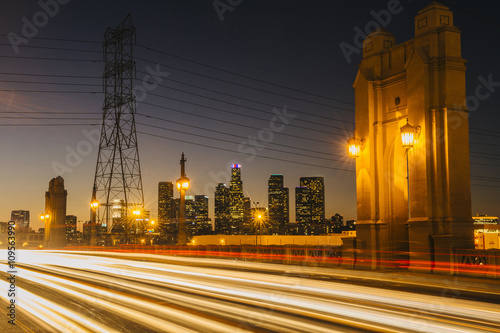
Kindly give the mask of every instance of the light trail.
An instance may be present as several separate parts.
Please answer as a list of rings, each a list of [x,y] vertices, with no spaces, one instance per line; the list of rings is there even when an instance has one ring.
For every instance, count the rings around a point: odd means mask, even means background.
[[[225,260],[186,258],[130,254],[103,254],[95,255],[44,251],[18,251],[18,283],[21,290],[19,306],[58,331],[63,331],[100,332],[126,331],[133,332],[142,327],[147,331],[164,332],[352,332],[500,332],[500,306],[492,303],[428,295],[416,292],[391,290],[337,282],[313,280],[276,274],[279,270],[275,266],[282,267],[282,272],[293,268],[280,265],[232,262]],[[73,304],[107,314],[98,318],[79,313],[63,300],[70,300]],[[152,260],[168,259],[171,263],[144,261],[145,258]],[[212,265],[222,268],[200,267],[195,264]],[[1,270],[6,272],[8,266],[0,265]],[[7,288],[6,282],[1,282],[0,288]],[[379,272],[376,279],[384,279]],[[246,271],[237,270],[245,265]]]

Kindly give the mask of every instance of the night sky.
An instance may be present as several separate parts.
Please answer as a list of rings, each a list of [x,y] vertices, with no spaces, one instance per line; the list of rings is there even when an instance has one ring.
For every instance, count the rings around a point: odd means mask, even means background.
[[[42,9],[36,1],[4,0],[0,17],[0,142],[2,185],[0,205],[0,221],[9,221],[11,209],[31,210],[31,225],[36,229],[42,225],[37,216],[44,210],[44,194],[51,178],[63,176],[68,194],[67,214],[76,215],[82,222],[89,219],[89,207],[98,149],[92,138],[99,130],[101,110],[104,97],[102,90],[102,40],[107,27],[116,27],[130,12],[137,32],[136,60],[137,78],[134,86],[140,86],[147,71],[159,71],[160,86],[150,90],[142,101],[138,102],[136,120],[146,208],[156,217],[157,207],[157,185],[159,181],[175,181],[180,175],[179,157],[183,151],[187,159],[186,175],[191,179],[191,188],[187,195],[205,194],[210,197],[210,211],[213,218],[213,194],[217,182],[229,183],[230,163],[241,163],[244,194],[262,205],[267,205],[267,183],[270,173],[282,173],[290,193],[291,220],[294,221],[294,190],[301,176],[324,176],[326,189],[326,217],[339,213],[346,219],[356,219],[355,164],[346,155],[346,143],[354,129],[354,82],[361,53],[352,55],[349,62],[338,45],[343,42],[354,45],[355,27],[365,30],[365,25],[375,19],[370,12],[386,9],[389,1],[271,1],[232,0],[231,9],[219,15],[212,0],[154,1],[90,1],[72,0],[58,8],[36,31],[31,30],[16,50],[7,36],[23,36],[23,26],[34,18],[43,19],[39,13]],[[462,55],[467,61],[467,95],[473,95],[482,77],[499,83],[491,87],[490,95],[470,114],[471,141],[472,213],[500,215],[500,130],[500,69],[498,39],[500,30],[498,1],[443,1],[454,12],[454,24],[462,30]],[[414,18],[430,1],[400,0],[401,13],[391,16],[385,28],[394,34],[398,44],[414,37]],[[280,123],[271,122],[276,113],[289,115]],[[250,137],[257,138],[258,149],[249,142]],[[77,152],[68,161],[69,151]]]

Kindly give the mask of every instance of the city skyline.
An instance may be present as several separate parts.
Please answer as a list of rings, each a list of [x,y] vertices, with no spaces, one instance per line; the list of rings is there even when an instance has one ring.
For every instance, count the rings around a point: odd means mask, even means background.
[[[11,331],[15,324],[25,331],[216,332],[352,332],[356,331],[427,332],[491,331],[500,326],[500,223],[500,112],[500,68],[498,40],[500,1],[439,0],[278,0],[90,1],[50,0],[30,1],[4,0],[0,17],[0,153],[3,158],[0,209],[0,244],[4,258],[4,320],[0,322],[0,332]]]
[[[22,208],[31,212],[31,225],[36,229],[44,224],[37,218],[44,208],[44,194],[48,180],[62,175],[68,194],[68,212],[82,221],[90,220],[89,206],[97,156],[102,102],[102,41],[106,27],[116,27],[130,11],[137,30],[137,88],[160,84],[137,103],[138,140],[144,184],[146,208],[156,215],[157,182],[178,179],[178,156],[184,150],[189,158],[186,171],[192,185],[187,194],[210,196],[212,219],[215,186],[220,182],[230,184],[230,164],[243,164],[244,196],[259,202],[267,202],[267,181],[270,174],[284,173],[286,187],[295,189],[301,176],[324,176],[327,217],[338,212],[348,219],[356,218],[356,204],[354,164],[346,155],[346,142],[354,133],[354,92],[352,87],[360,58],[359,49],[354,48],[347,59],[342,45],[356,46],[357,31],[363,31],[368,23],[377,21],[374,15],[387,9],[387,2],[319,3],[315,6],[299,1],[292,3],[276,1],[270,7],[244,2],[231,12],[226,12],[222,21],[210,3],[163,4],[119,2],[123,9],[117,10],[113,3],[88,2],[84,5],[69,3],[59,8],[58,14],[16,50],[6,36],[11,32],[21,36],[24,16],[29,20],[41,9],[38,5],[11,1],[5,5],[9,16],[2,23],[5,44],[4,72],[16,75],[2,74],[0,98],[3,111],[15,114],[16,119],[2,118],[2,141],[2,155],[10,158],[4,175],[9,194],[3,194],[0,206],[0,220],[8,220],[11,211]],[[475,7],[463,0],[448,4],[455,15],[455,25],[462,30],[463,57],[467,60],[467,95],[473,97],[478,88],[488,94],[470,114],[471,136],[472,214],[500,215],[498,200],[498,147],[496,143],[498,116],[495,111],[500,99],[497,83],[500,79],[498,63],[480,55],[492,53],[489,47],[499,27],[494,23],[495,1],[484,7]],[[398,44],[414,35],[413,18],[425,3],[401,1],[398,13],[393,13],[384,27],[395,35]],[[46,126],[52,123],[86,123],[82,126]],[[45,60],[41,58],[68,59],[86,59],[90,61]],[[153,82],[144,81],[146,75],[154,75]],[[481,85],[485,82],[493,82],[486,91]],[[64,90],[68,93],[39,93]],[[65,121],[53,117],[69,117]]]

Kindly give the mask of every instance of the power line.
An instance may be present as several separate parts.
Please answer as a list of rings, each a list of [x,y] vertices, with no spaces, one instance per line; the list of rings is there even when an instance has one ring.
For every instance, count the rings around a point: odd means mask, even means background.
[[[478,175],[471,175],[471,178],[481,178],[486,181],[487,180],[499,180],[500,182],[500,178],[498,177],[494,177]]]
[[[100,85],[94,84],[77,83],[57,82],[30,81],[10,80],[0,80],[0,82],[10,83],[29,84],[59,85],[63,85],[80,86],[100,87]],[[262,113],[269,114],[269,112],[265,111],[259,109],[230,102],[198,94],[161,85],[163,87],[177,91],[183,92],[189,94],[196,96],[223,103],[256,111]],[[306,120],[302,119],[298,119],[298,121],[320,126],[324,126],[337,129],[344,130],[344,128],[328,125],[321,123]],[[193,104],[184,100],[169,98],[171,97],[164,97],[157,94],[151,94],[151,95],[170,99],[186,103]],[[303,114],[311,115],[316,116],[316,115],[298,111]],[[241,115],[235,112],[231,112],[234,114]],[[200,106],[200,104],[195,104],[196,106]],[[244,115],[243,116],[250,117],[252,116]],[[261,118],[255,118],[258,119],[263,119]]]
[[[215,101],[249,109],[263,113],[268,114],[268,112],[259,109],[230,102],[204,95],[199,94],[184,90],[169,87],[165,85],[159,84],[159,86],[176,91],[177,91],[204,98]],[[94,84],[76,83],[58,82],[30,81],[16,80],[0,80],[0,82],[10,83],[29,84],[61,85],[85,86],[98,87],[102,85]],[[208,89],[174,80],[169,81],[175,82],[221,94],[248,101],[261,104],[272,107],[276,107],[274,105],[236,96],[215,91],[215,90]],[[288,108],[289,111],[291,111],[307,115],[342,122],[352,124],[354,124],[354,122],[342,120],[330,117],[318,115]],[[342,128],[328,125],[321,123],[314,122],[302,119],[298,119],[298,121],[310,123],[316,125],[345,130]],[[67,78],[72,76],[62,75],[58,76],[54,75],[53,77],[63,77]],[[99,77],[89,77],[81,76],[81,78],[97,78]],[[14,75],[10,73],[0,73],[1,74]],[[80,78],[79,76],[73,76],[73,78]],[[147,74],[146,72],[138,71],[145,74]],[[52,75],[43,75],[49,77]]]
[[[102,53],[102,51],[89,50],[83,49],[60,48],[54,47],[43,46],[27,45],[21,45],[21,47],[26,48],[48,49],[51,50],[70,51],[76,52],[95,53]],[[4,43],[0,43],[0,46],[13,46],[10,44]]]
[[[498,131],[488,130],[478,128],[474,128],[470,127],[469,129],[474,131],[487,132],[491,133],[498,134]]]
[[[478,129],[476,133],[476,130],[471,130],[471,134],[476,135],[486,136],[500,138],[500,135],[491,134],[487,133],[478,133],[479,131]]]
[[[351,112],[354,112],[354,110],[339,107],[328,104],[317,102],[310,100],[305,99],[294,96],[273,92],[263,89],[257,88],[243,84],[238,83],[231,81],[217,78],[207,75],[202,74],[187,70],[157,62],[152,61],[138,57],[135,58],[150,64],[160,65],[187,73],[202,77],[221,82],[246,88],[266,93],[293,99],[298,100],[309,103],[343,110]]]
[[[500,147],[500,144],[489,143],[479,142],[474,142],[470,141],[471,144],[473,144],[486,145],[491,146]]]
[[[217,138],[212,137],[198,134],[191,133],[183,131],[171,129],[163,127],[152,125],[137,122],[136,124],[149,127],[165,130],[178,133],[194,136],[212,140],[229,143],[234,144],[239,144],[238,142]],[[341,160],[333,159],[330,158],[311,156],[313,155],[300,154],[288,151],[280,150],[267,147],[266,150],[274,151],[282,153],[297,155],[303,157],[319,159],[328,161],[341,162],[343,162]]]
[[[35,119],[46,120],[44,119],[53,120],[102,120],[102,118],[84,118],[66,117],[42,117],[44,118],[38,117],[16,117],[10,116],[12,117],[6,116],[0,116],[0,119]]]
[[[101,44],[102,46],[102,41],[97,41],[83,40],[69,39],[57,38],[45,37],[41,37],[35,36],[37,37],[32,37],[31,39],[49,40],[58,41],[68,41],[73,42],[90,43]],[[9,35],[5,34],[0,34],[0,36],[6,37]]]
[[[269,121],[269,119],[252,116],[218,108],[210,106],[178,99],[157,94],[150,92],[149,91],[148,95],[156,96],[157,97],[179,102],[204,108],[213,110],[224,113],[235,115],[242,117],[260,120]],[[330,131],[318,130],[320,129],[306,127],[297,125],[288,124],[287,126],[292,127],[328,134],[332,134],[332,132]],[[328,126],[321,124],[305,120],[299,120],[302,122],[311,123],[315,125]],[[347,129],[343,128],[329,125],[328,127],[345,131]],[[259,110],[261,112],[265,112],[260,110]],[[229,103],[232,104],[234,103]],[[236,105],[238,104],[233,104]],[[242,107],[244,106],[239,106]],[[252,109],[254,108],[249,108]]]
[[[354,103],[331,98],[307,92],[297,89],[274,83],[229,71],[213,66],[194,61],[189,59],[140,45],[137,45],[144,49],[184,60],[184,61],[191,62],[213,69],[259,82],[301,93],[325,99],[350,105],[354,105]],[[8,56],[0,56],[4,58],[26,59],[35,60],[46,60],[69,61],[80,61],[99,62],[103,62],[102,60],[88,59],[51,58],[43,57],[30,57]],[[220,79],[185,70],[172,66],[162,65],[185,72],[206,77],[223,82],[229,83],[269,93],[268,91]],[[75,51],[96,53],[100,53],[100,51],[89,50],[81,49],[61,48],[27,45],[27,47],[67,51]],[[329,107],[332,107],[346,111],[353,112],[353,110],[322,103],[320,103],[292,96],[275,93],[274,94],[283,96]],[[136,59],[152,63],[156,63],[155,62],[140,58]],[[0,44],[3,46],[8,46],[11,44]],[[65,39],[52,39],[55,40],[67,40]],[[77,40],[69,40],[72,41],[79,41]]]
[[[4,72],[0,72],[0,75],[4,75],[23,76],[29,76],[52,77],[71,78],[79,78],[77,79],[83,78],[88,79],[86,78],[98,79],[102,80],[102,76],[92,76],[72,75],[64,75],[44,74],[36,74],[20,73]]]
[[[101,114],[102,116],[102,112],[62,112],[44,111],[25,111],[21,112],[15,112],[17,114],[38,114],[42,115],[47,114],[52,114],[65,115],[67,114],[72,115],[91,114]],[[11,111],[0,111],[0,114],[12,114],[13,112]]]
[[[207,116],[195,114],[190,112],[184,111],[151,103],[142,101],[140,103],[154,107],[172,111],[184,114],[190,115],[204,119],[207,119],[232,125],[242,127],[249,128],[257,130],[261,130],[262,128],[252,126],[234,122],[226,121],[228,120],[223,120]],[[332,142],[323,140],[313,139],[309,137],[305,137],[294,135],[292,135],[280,132],[281,133],[275,133],[280,135],[303,139],[323,143],[332,144]],[[339,134],[335,133],[331,133],[329,134],[344,137],[344,135]],[[138,115],[149,116],[141,113],[135,113]]]
[[[483,179],[479,178],[471,177],[471,180],[479,181],[490,182],[500,182],[500,179]]]
[[[496,160],[500,160],[500,155],[490,154],[486,154],[489,156],[477,156],[481,154],[481,153],[470,151],[471,155],[471,157],[476,158],[487,159]],[[497,156],[499,157],[494,157]]]
[[[95,63],[99,62],[103,62],[103,60],[89,59],[79,59],[61,58],[57,58],[37,57],[29,57],[11,56],[1,55],[0,58],[6,58],[19,59],[38,60],[60,61],[64,61],[81,62],[95,62]]]
[[[169,140],[198,146],[225,151],[234,153],[233,150],[204,144],[196,142],[192,142],[184,140],[176,139],[159,135],[137,131],[138,133],[149,136],[161,138]],[[300,162],[289,160],[276,158],[272,157],[264,156],[258,154],[254,157],[268,159],[291,163],[322,168],[335,170],[348,172],[352,173],[356,171],[341,168],[318,165],[308,163]]]
[[[100,124],[73,124],[69,123],[71,124],[0,124],[0,126],[10,127],[25,126],[56,126],[54,127],[61,126],[97,126]]]
[[[0,91],[7,92],[15,92],[34,93],[66,93],[85,94],[102,94],[103,92],[83,91],[56,91],[50,90],[52,91],[36,90],[27,90],[21,89],[23,90],[13,89],[0,89]]]
[[[354,105],[354,103],[344,101],[327,97],[320,95],[288,87],[282,85],[259,79],[249,76],[222,69],[218,67],[213,66],[179,56],[166,52],[157,50],[152,48],[143,46],[144,45],[137,44],[137,46],[145,49],[151,51],[165,55],[188,62],[192,63],[212,69],[214,69],[222,72],[252,80],[257,81],[255,82],[263,83],[274,86],[297,92],[304,94],[329,100],[336,102],[344,103],[350,105]]]
[[[215,130],[213,130],[189,124],[178,122],[157,117],[144,115],[145,114],[136,113],[136,115],[143,116],[148,118],[170,123],[189,127],[203,130],[220,134],[248,140],[248,137],[233,134]],[[340,155],[325,153],[324,151],[320,151],[309,149],[299,148],[299,147],[269,142],[268,144],[289,148],[299,150],[315,153],[340,157],[344,157],[344,155]],[[190,133],[182,132],[181,133],[189,134]],[[168,128],[163,128],[166,129]]]
[[[500,167],[500,165],[488,164],[482,163],[470,162],[471,165],[489,166],[490,167]]]
[[[9,80],[0,80],[0,82],[9,83],[31,84],[36,84],[55,85],[61,85],[84,86],[99,87],[100,85],[93,84],[77,83],[69,83],[63,82],[65,83],[52,82],[32,81],[27,81]]]
[[[169,78],[168,77],[168,81],[181,84],[199,89],[205,90],[211,92],[222,95],[263,105],[271,107],[275,107],[275,105],[243,97],[234,95],[211,89],[206,88],[176,80]],[[321,118],[345,123],[354,124],[354,122],[326,116],[309,113],[295,109],[288,108],[288,110],[306,115],[313,116]],[[159,84],[159,86],[169,89],[187,93],[203,97],[205,96],[182,90],[176,88],[172,88],[162,84]],[[217,99],[213,99],[221,102],[228,103],[228,102]],[[140,73],[149,74],[143,71],[138,71]],[[241,106],[237,104],[231,103],[234,105]],[[254,109],[261,112],[264,112],[260,110]]]
[[[500,188],[500,185],[487,185],[475,184],[471,184],[471,186],[476,187],[483,187],[496,188]]]

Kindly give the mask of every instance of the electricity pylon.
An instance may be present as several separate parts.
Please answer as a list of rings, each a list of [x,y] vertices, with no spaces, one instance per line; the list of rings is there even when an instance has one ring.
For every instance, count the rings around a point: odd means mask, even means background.
[[[116,29],[112,29],[108,27],[105,33],[103,47],[105,66],[103,76],[104,91],[105,97],[102,112],[102,125],[94,183],[97,199],[99,203],[99,220],[101,224],[106,226],[108,232],[123,233],[128,236],[130,224],[132,226],[133,210],[144,210],[144,200],[135,121],[135,97],[133,93],[133,82],[135,75],[135,63],[133,57],[133,46],[135,42],[135,29],[129,14]]]

